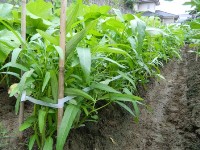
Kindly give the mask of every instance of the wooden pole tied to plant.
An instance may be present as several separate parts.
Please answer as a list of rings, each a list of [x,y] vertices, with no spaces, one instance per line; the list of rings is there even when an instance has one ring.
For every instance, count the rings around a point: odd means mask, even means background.
[[[26,41],[26,0],[22,0],[22,4],[21,19],[21,35],[23,39],[24,42]],[[19,118],[19,127],[20,127],[24,120],[24,102],[20,102]],[[23,136],[23,132],[19,132],[19,138],[22,138]],[[24,47],[24,43],[22,45],[22,50]]]
[[[59,63],[59,77],[58,98],[60,99],[64,97],[64,78],[65,66],[64,68],[65,60],[65,48],[66,44],[65,46],[66,36],[66,14],[67,0],[63,0],[61,1],[61,5],[60,22],[60,47],[62,48],[63,54],[63,59],[60,58]],[[63,114],[63,108],[59,108],[58,111],[58,118],[57,131],[59,131],[59,128],[62,120]]]

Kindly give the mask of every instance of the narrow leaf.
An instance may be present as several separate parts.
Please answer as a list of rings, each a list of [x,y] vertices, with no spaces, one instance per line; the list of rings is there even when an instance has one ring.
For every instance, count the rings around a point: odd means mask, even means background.
[[[36,139],[36,135],[32,135],[30,138],[28,146],[29,150],[32,150],[33,147]]]
[[[64,60],[64,54],[62,48],[59,46],[54,46],[59,55],[60,59]]]
[[[22,49],[20,48],[15,48],[12,53],[11,63],[12,61],[12,63],[16,63],[17,57],[18,59],[19,53],[20,53]]]
[[[87,82],[89,82],[89,78],[91,70],[91,53],[89,48],[82,48],[78,47],[77,50],[78,55],[80,62],[81,67],[83,71]]]
[[[54,100],[54,102],[57,102],[58,98],[58,80],[56,74],[54,70],[52,70],[50,71],[51,79],[51,87],[52,93]]]
[[[51,35],[50,35],[47,33],[41,30],[37,29],[37,31],[43,38],[47,40],[51,43],[55,45],[59,45],[59,40]]]
[[[112,47],[104,46],[99,46],[95,48],[95,51],[100,52],[107,53],[122,54],[126,56],[127,56],[132,59],[132,57],[125,51],[121,49]]]
[[[36,120],[35,116],[30,116],[32,117],[27,118],[24,122],[19,128],[19,131],[22,131],[30,127]]]
[[[76,3],[76,4],[72,10],[67,17],[66,26],[66,33],[68,33],[69,32],[72,25],[76,20],[77,18],[78,13],[80,9],[81,8],[79,8],[82,3]]]
[[[38,118],[39,130],[42,135],[45,125],[45,120],[46,112],[44,110],[40,109],[38,114]]]
[[[22,77],[21,76],[21,80],[19,84],[19,90],[22,94],[23,91],[26,87],[26,82],[27,78],[31,77],[32,73],[33,75],[34,70],[32,69],[24,73]]]
[[[137,96],[125,94],[121,94],[117,93],[113,94],[115,93],[112,93],[104,95],[101,99],[109,99],[115,101],[130,101],[130,102],[134,101],[138,101],[143,100],[143,99]]]
[[[23,131],[33,125],[31,124],[33,123],[26,121],[20,126],[19,131]]]
[[[161,79],[166,80],[164,76],[160,74],[157,74],[155,75]]]
[[[120,20],[120,21],[124,22],[124,19],[122,14],[120,10],[119,9],[115,9],[113,8],[114,11],[117,16]]]
[[[120,93],[120,92],[107,85],[100,83],[94,83],[90,86],[93,88],[98,89],[109,92],[114,93]]]
[[[112,59],[105,57],[96,57],[92,59],[103,59],[112,63],[115,64],[121,68],[126,68],[126,67],[120,64],[116,61]]]
[[[5,64],[0,70],[8,67],[12,67],[17,68],[23,71],[28,71],[28,69],[24,66],[20,64],[16,63],[8,62],[10,63]]]
[[[43,92],[48,83],[50,79],[50,72],[46,72],[44,79],[42,88],[42,92]]]
[[[66,44],[66,48],[67,48],[66,52],[66,56],[67,56],[74,50],[75,50],[78,44],[85,36],[87,32],[87,31],[91,29],[93,24],[95,23],[93,22],[91,22],[87,27],[79,32],[69,40]]]
[[[140,112],[136,101],[131,102],[133,103],[133,105],[135,112],[136,116],[135,117],[135,121],[138,122],[139,118],[139,116]]]
[[[124,103],[117,101],[116,103],[118,104],[123,108],[128,111],[131,115],[135,116],[134,112],[126,105]]]
[[[65,90],[65,94],[72,96],[80,96],[90,100],[95,101],[90,95],[83,91],[79,89],[71,88],[66,88]]]
[[[0,74],[5,74],[12,75],[18,78],[19,79],[20,79],[20,75],[16,73],[12,72],[0,72]]]
[[[53,150],[53,141],[52,137],[48,137],[45,141],[45,144],[43,150]]]
[[[58,133],[57,139],[56,150],[62,150],[66,141],[67,138],[70,130],[75,119],[77,114],[78,114],[79,110],[80,109],[76,106],[71,104],[69,105],[68,105],[65,111],[60,127]]]
[[[17,31],[16,31],[5,22],[6,21],[0,20],[0,22],[12,32],[17,38],[20,42],[21,44],[25,44]]]
[[[120,71],[117,72],[121,75],[121,76],[127,80],[133,85],[134,89],[136,89],[136,86],[134,80],[129,77],[129,76],[124,73]]]

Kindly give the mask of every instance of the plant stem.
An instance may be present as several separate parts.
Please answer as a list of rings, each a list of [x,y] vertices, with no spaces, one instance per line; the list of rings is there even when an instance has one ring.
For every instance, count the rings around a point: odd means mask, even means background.
[[[22,0],[22,5],[21,20],[21,35],[24,41],[26,41],[26,0]],[[24,120],[24,102],[20,102],[20,106],[19,119],[19,127],[21,126]],[[23,132],[19,132],[19,136],[22,140],[23,134]],[[23,49],[25,45],[23,41],[22,47]]]
[[[59,85],[58,90],[59,88],[58,98],[60,99],[64,97],[64,75],[65,67],[64,69],[65,59],[65,49],[66,33],[66,12],[67,0],[62,0],[61,8],[60,23],[60,47],[62,48],[63,54],[63,59],[60,58],[59,63]],[[57,131],[59,131],[60,125],[62,120],[63,112],[63,108],[59,108],[58,111],[58,118]]]
[[[80,122],[77,126],[77,127],[84,123],[87,118],[91,113],[101,109],[109,105],[111,102],[108,102],[108,103],[100,107],[89,112],[88,115],[85,116]]]
[[[8,75],[7,74],[4,76],[3,77],[0,81],[0,85],[3,81]]]

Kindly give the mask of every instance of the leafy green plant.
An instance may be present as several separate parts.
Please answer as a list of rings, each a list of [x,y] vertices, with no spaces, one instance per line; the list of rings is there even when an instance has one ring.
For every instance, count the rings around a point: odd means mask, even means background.
[[[193,11],[192,9],[191,13],[194,17],[194,19],[189,22],[188,23],[191,29],[192,29],[189,33],[188,35],[187,33],[189,40],[190,38],[189,42],[191,43],[190,46],[191,47],[195,49],[196,49],[196,53],[198,54],[200,49],[199,50],[200,42],[200,17],[199,19],[200,13],[200,1],[198,0],[190,0],[190,1],[185,3],[185,5],[191,5],[193,7]]]
[[[161,26],[158,19],[156,26],[150,28],[151,24],[145,23],[146,18],[140,18],[135,15],[129,14],[124,15],[118,10],[114,8],[114,14],[109,14],[110,6],[84,5],[80,0],[68,7],[67,14],[66,41],[65,82],[65,96],[73,96],[72,100],[65,104],[65,112],[56,141],[56,149],[63,149],[64,144],[71,128],[76,128],[82,126],[85,122],[90,121],[97,122],[99,110],[111,104],[115,103],[130,113],[137,122],[140,114],[139,105],[144,105],[141,98],[133,94],[137,94],[137,88],[138,84],[145,85],[150,77],[158,77],[163,78],[159,69],[162,65],[162,61],[167,61],[174,56],[180,57],[178,48],[183,44],[182,30],[174,26]],[[16,112],[18,112],[18,108],[21,96],[24,91],[29,95],[44,102],[49,103],[56,104],[58,99],[58,66],[59,58],[63,58],[63,54],[59,45],[59,11],[55,9],[52,13],[53,4],[39,0],[27,4],[27,24],[29,25],[27,33],[28,36],[25,48],[16,47],[11,49],[11,61],[5,64],[0,70],[8,69],[7,73],[14,75],[19,78],[19,73],[10,71],[12,67],[24,73],[19,82],[11,90],[10,96],[14,96],[17,92],[19,96],[16,105]],[[52,149],[55,142],[55,135],[57,119],[57,110],[55,109],[35,104],[33,114],[28,118],[20,128],[20,132],[30,127],[34,130],[34,134],[30,138],[29,145],[29,149],[32,149],[35,142],[40,149]],[[15,28],[11,26],[14,21],[18,28],[20,25],[16,18],[11,16],[16,19],[7,22],[11,28],[7,28],[13,33],[17,33]],[[4,28],[8,24],[1,24]],[[14,10],[17,14],[20,10]],[[13,35],[17,37],[18,33]]]

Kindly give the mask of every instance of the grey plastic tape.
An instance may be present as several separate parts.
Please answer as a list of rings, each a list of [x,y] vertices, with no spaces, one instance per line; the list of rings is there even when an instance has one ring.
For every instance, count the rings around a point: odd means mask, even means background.
[[[41,100],[38,100],[30,96],[28,96],[27,97],[26,92],[25,90],[22,94],[21,99],[21,101],[27,101],[27,100],[35,104],[42,105],[40,106],[45,106],[53,108],[62,108],[64,107],[64,103],[65,103],[75,98],[77,96],[68,96],[61,99],[58,99],[58,103],[56,104],[45,102]],[[87,92],[91,90],[91,88],[87,87],[88,88],[84,88],[83,91]]]

